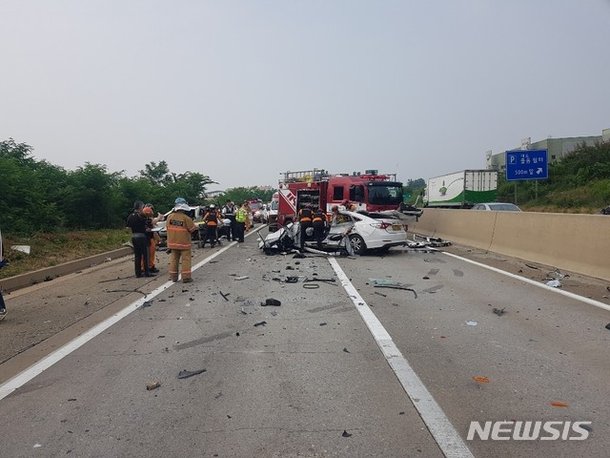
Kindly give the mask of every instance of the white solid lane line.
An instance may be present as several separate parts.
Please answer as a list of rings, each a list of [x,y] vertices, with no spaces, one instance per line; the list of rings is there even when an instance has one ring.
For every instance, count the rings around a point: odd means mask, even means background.
[[[605,310],[610,311],[610,305],[566,291],[554,287],[548,286],[546,284],[504,271],[500,269],[483,264],[451,253],[440,251],[442,253],[446,255],[472,264],[481,267],[524,282],[570,298]]]
[[[172,281],[168,281],[163,284],[144,297],[130,304],[120,311],[48,355],[34,364],[7,381],[0,386],[0,400],[1,400],[68,355],[79,348],[86,343],[138,309],[143,303],[152,299],[176,283]],[[233,246],[238,242],[231,242],[230,244],[214,253],[192,267],[192,271],[195,271],[215,258]],[[247,237],[257,232],[265,226],[246,234]]]
[[[390,366],[441,450],[446,457],[472,457],[473,455],[431,394],[396,346],[389,334],[355,288],[339,265],[336,259],[329,258],[330,263],[341,282]]]

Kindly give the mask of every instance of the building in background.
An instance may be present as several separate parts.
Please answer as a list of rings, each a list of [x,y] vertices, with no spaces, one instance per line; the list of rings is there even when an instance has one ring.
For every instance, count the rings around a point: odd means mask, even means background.
[[[606,142],[610,141],[610,128],[602,130],[602,135],[594,136],[569,137],[561,138],[550,138],[532,143],[529,137],[522,140],[520,146],[511,150],[539,150],[546,149],[548,152],[548,159],[549,163],[557,161],[573,151],[583,143],[588,146],[592,146],[600,142]],[[492,170],[505,171],[505,151],[495,154],[490,151],[486,152],[486,168]]]

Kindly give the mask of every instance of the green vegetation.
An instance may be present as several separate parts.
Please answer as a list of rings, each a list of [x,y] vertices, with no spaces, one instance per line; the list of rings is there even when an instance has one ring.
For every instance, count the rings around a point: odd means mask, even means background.
[[[533,181],[521,181],[516,183],[517,193],[517,198],[515,202],[515,182],[507,182],[503,174],[499,173],[497,201],[510,202],[518,204],[523,210],[532,211],[566,213],[599,213],[602,208],[610,205],[610,143],[606,142],[591,146],[581,145],[573,152],[560,161],[549,164],[549,179],[537,183]],[[418,196],[424,193],[426,181],[420,178],[416,180],[408,180],[403,187],[407,203],[414,204]],[[422,205],[420,199],[417,205]]]
[[[549,179],[538,183],[531,181],[517,182],[517,203],[522,209],[532,211],[578,213],[597,213],[604,207],[610,205],[610,143],[606,142],[591,146],[581,145],[573,152],[560,161],[549,164]],[[506,181],[504,176],[499,176],[498,201],[515,202],[515,183]]]
[[[202,201],[207,184],[214,183],[208,176],[195,172],[180,174],[171,173],[165,161],[147,164],[138,177],[126,177],[123,172],[108,172],[105,165],[87,163],[72,172],[44,161],[35,160],[31,155],[32,147],[24,143],[17,143],[12,139],[0,142],[0,201],[1,229],[6,233],[25,234],[63,230],[117,228],[123,227],[125,220],[132,208],[135,200],[149,202],[159,209],[170,209],[176,197],[181,196],[193,203]]]
[[[5,268],[0,269],[0,278],[5,278],[56,265],[73,260],[86,257],[120,248],[122,244],[130,240],[130,232],[126,229],[106,229],[102,230],[74,231],[62,231],[18,236],[2,233],[3,238],[5,255],[9,262]],[[14,245],[30,245],[32,254],[26,254],[9,248]]]
[[[261,199],[264,204],[270,202],[273,195],[276,190],[272,189],[264,189],[257,187],[238,187],[229,189],[222,195],[218,199],[218,203],[224,204],[228,198],[238,205],[247,200],[256,199]]]

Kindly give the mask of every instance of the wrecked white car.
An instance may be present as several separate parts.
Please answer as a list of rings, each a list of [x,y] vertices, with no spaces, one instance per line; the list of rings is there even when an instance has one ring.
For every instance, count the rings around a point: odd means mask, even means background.
[[[391,247],[407,245],[407,232],[408,226],[398,218],[386,214],[342,211],[326,231],[321,250],[327,252],[343,252],[348,255],[352,251],[356,254],[363,254],[369,250],[375,250],[379,252],[387,252]],[[275,251],[288,251],[298,247],[300,239],[300,230],[299,223],[292,223],[271,234],[259,242],[259,247],[268,253]],[[308,250],[317,249],[317,245],[313,237],[313,229],[309,227],[305,245]]]

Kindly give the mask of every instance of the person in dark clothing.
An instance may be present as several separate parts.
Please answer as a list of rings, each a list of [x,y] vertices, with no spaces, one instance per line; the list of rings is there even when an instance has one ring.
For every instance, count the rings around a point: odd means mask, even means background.
[[[324,238],[324,234],[326,227],[327,223],[327,219],[326,214],[320,207],[314,213],[312,222],[314,233],[314,238],[316,241],[318,249],[322,248],[322,241]]]
[[[303,208],[301,208],[298,215],[299,217],[300,229],[299,227],[300,235],[300,247],[302,250],[305,246],[304,243],[307,237],[306,233],[308,228],[312,226],[313,213],[309,205],[306,204]]]
[[[237,239],[236,233],[237,235],[236,221],[235,216],[236,212],[236,208],[233,202],[229,198],[222,210],[223,217],[230,220],[230,224],[228,233],[227,238],[229,241]]]
[[[6,317],[7,313],[6,309],[6,305],[2,295],[2,291],[0,288],[0,321],[1,321]],[[7,262],[4,258],[3,253],[3,249],[2,236],[0,231],[0,268],[4,267],[7,263]]]
[[[134,209],[127,220],[126,226],[132,230],[132,241],[135,258],[135,274],[138,278],[143,276],[148,277],[154,276],[149,267],[149,240],[147,233],[150,229],[143,211],[144,205],[141,201],[134,202]],[[142,267],[144,267],[144,273],[142,273]]]

